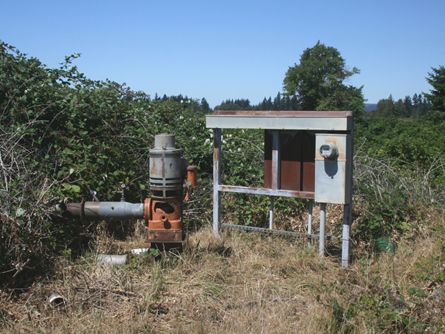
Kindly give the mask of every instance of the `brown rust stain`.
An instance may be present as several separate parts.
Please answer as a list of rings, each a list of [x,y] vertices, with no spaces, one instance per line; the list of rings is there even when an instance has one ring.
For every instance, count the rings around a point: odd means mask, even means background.
[[[333,136],[328,136],[324,137],[324,142],[330,144],[334,144],[337,146],[339,155],[338,154],[337,160],[343,161],[346,160],[346,149],[345,144],[346,146],[346,141],[343,136],[335,135],[331,135]],[[315,154],[315,160],[324,160],[324,159],[320,154],[319,148],[317,148]]]
[[[287,190],[310,191],[314,191],[315,179],[314,177],[315,173],[315,135],[305,131],[280,131],[280,179],[281,189]],[[272,184],[272,138],[271,131],[265,129],[264,136],[264,187],[271,188]]]
[[[278,117],[283,116],[290,117],[312,117],[335,118],[352,117],[352,111],[307,111],[285,110],[258,111],[256,110],[217,110],[211,115],[224,116],[254,116],[265,117],[269,116]]]

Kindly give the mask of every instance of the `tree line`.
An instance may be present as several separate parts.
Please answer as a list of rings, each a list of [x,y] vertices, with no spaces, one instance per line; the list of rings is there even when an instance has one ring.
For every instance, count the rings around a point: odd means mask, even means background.
[[[365,107],[362,87],[356,87],[343,83],[346,79],[361,72],[355,67],[348,71],[345,61],[336,48],[317,42],[315,46],[305,49],[301,56],[299,64],[289,67],[283,81],[283,92],[278,92],[276,96],[265,98],[258,104],[253,104],[247,99],[227,99],[214,108],[221,110],[350,110],[354,111],[356,119],[361,119],[364,114]],[[417,117],[426,115],[431,111],[445,111],[445,69],[442,65],[429,72],[425,80],[433,87],[429,93],[419,93],[396,100],[391,95],[378,101],[376,108],[372,113],[373,116],[384,117]]]
[[[412,96],[406,96],[405,98],[396,100],[394,100],[391,94],[388,98],[379,100],[376,108],[373,112],[376,116],[391,117],[418,117],[423,116],[432,109],[432,105],[426,96],[422,93],[418,94],[417,93]]]

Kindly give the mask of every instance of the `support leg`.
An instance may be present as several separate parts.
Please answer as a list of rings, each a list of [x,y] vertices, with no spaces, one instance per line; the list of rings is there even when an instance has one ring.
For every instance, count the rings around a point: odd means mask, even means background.
[[[348,267],[349,265],[349,260],[350,254],[349,256],[350,246],[350,237],[351,215],[351,205],[347,204],[345,205],[344,206],[343,227],[342,234],[342,258],[341,263],[342,267]]]
[[[214,146],[213,155],[213,232],[215,236],[219,236],[220,224],[220,215],[221,217],[220,209],[221,201],[219,187],[220,183],[221,169],[221,129],[215,128],[213,131]]]
[[[323,257],[325,254],[325,231],[326,211],[326,203],[320,203],[320,218],[319,237],[319,256]]]
[[[272,180],[272,189],[276,190],[281,188],[280,179],[280,168],[281,170],[280,161],[280,145],[279,132],[277,131],[272,131],[272,174],[271,172]]]
[[[279,131],[272,131],[272,162],[271,179],[272,177],[271,183],[272,189],[276,190],[280,188],[280,152]],[[270,198],[269,221],[269,229],[273,229],[274,209],[274,198],[272,197]]]
[[[311,200],[308,204],[307,211],[308,211],[307,222],[307,230],[308,242],[308,246],[311,246],[312,242],[312,238],[311,240],[312,234],[312,221],[313,207],[313,203]]]
[[[269,217],[269,229],[273,229],[274,215],[274,199],[272,196],[270,199]]]

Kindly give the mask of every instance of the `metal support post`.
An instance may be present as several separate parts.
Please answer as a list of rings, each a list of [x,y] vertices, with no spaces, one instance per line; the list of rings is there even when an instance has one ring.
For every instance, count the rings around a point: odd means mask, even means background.
[[[348,151],[347,160],[346,188],[347,196],[347,204],[344,205],[343,210],[343,217],[342,240],[342,246],[341,265],[345,268],[349,266],[350,254],[350,233],[352,221],[352,198],[353,186],[352,188],[353,180],[353,126],[351,132],[347,139],[347,153]]]
[[[281,188],[280,181],[280,149],[279,132],[277,131],[272,131],[272,168],[271,172],[272,182],[272,189],[276,190]]]
[[[213,128],[213,140],[214,144],[213,155],[213,232],[215,236],[219,236],[220,222],[220,215],[221,217],[220,208],[221,201],[219,189],[221,173],[221,129],[217,128]]]
[[[319,256],[323,257],[325,254],[325,232],[326,212],[326,203],[320,203],[320,218],[319,237]]]
[[[272,131],[272,157],[271,180],[273,190],[278,190],[280,187],[280,152],[279,131]],[[274,201],[273,197],[270,198],[269,221],[269,229],[273,229],[274,211]]]
[[[351,212],[352,206],[349,204],[345,204],[344,207],[343,225],[342,234],[342,248],[341,263],[342,267],[348,267],[349,265],[349,260],[350,254],[349,256],[350,246],[350,234],[351,216]]]
[[[308,246],[311,246],[312,224],[313,205],[313,201],[309,201],[307,209],[308,213],[307,220],[307,234],[309,239],[308,244]]]
[[[270,201],[269,216],[269,229],[273,229],[274,215],[274,198],[272,197],[270,197]]]

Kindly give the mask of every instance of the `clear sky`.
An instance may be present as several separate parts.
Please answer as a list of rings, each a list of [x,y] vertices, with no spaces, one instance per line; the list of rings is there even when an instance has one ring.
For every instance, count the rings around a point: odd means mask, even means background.
[[[70,1],[39,1],[3,0],[0,6],[0,39],[19,48],[23,52],[39,58],[50,67],[57,66],[69,53],[80,52],[82,57],[76,62],[80,69],[93,79],[110,79],[151,94],[181,94],[196,98],[206,97],[212,107],[227,98],[247,98],[255,103],[282,90],[282,81],[287,68],[297,62],[304,49],[313,46],[318,40],[339,50],[349,67],[357,66],[362,72],[348,82],[357,86],[363,85],[365,98],[372,103],[391,94],[396,98],[430,90],[424,78],[433,66],[445,65],[445,0],[404,0],[292,1],[244,1],[240,0],[172,1],[111,1],[80,0]]]

